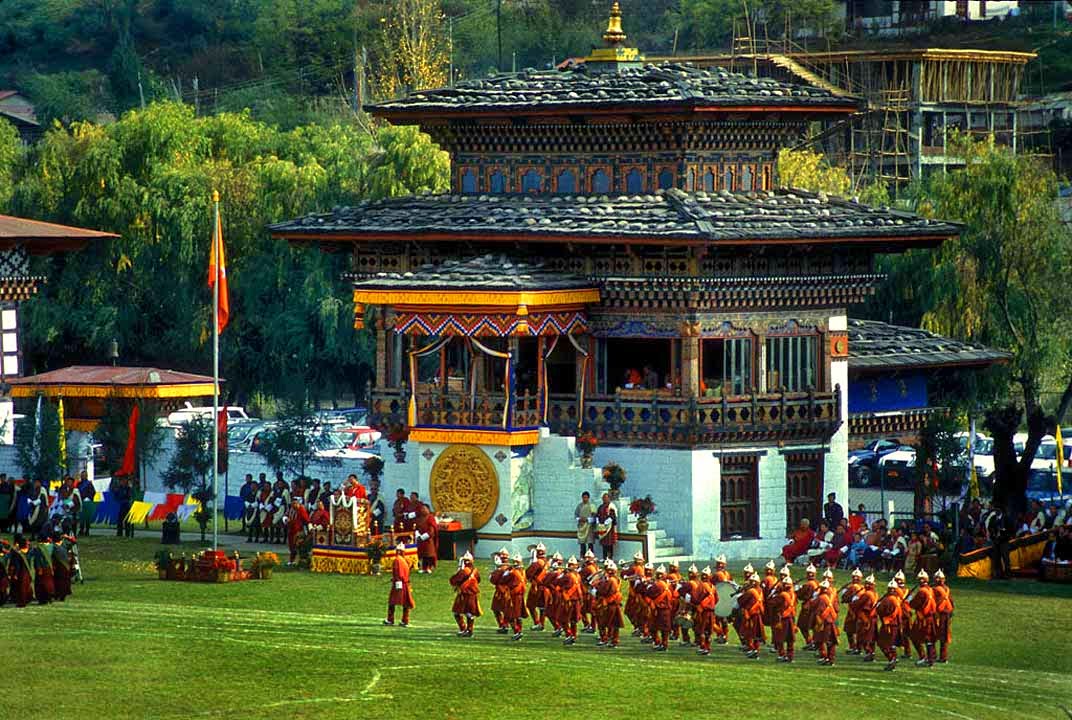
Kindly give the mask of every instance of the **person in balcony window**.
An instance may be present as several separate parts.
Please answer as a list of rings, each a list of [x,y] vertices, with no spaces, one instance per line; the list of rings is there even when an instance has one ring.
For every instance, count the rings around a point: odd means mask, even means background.
[[[643,381],[643,377],[639,371],[635,368],[630,368],[625,371],[623,379],[623,384],[626,389],[630,389],[641,388]]]
[[[643,380],[645,389],[650,389],[654,390],[659,388],[659,377],[657,372],[649,365],[645,365],[643,369],[644,378]]]

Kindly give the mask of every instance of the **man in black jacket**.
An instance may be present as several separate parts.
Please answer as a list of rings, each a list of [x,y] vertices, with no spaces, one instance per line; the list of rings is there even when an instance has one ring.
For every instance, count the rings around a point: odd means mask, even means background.
[[[133,529],[127,521],[126,518],[131,508],[133,500],[133,495],[128,476],[123,476],[112,479],[110,490],[118,507],[117,526],[117,537],[133,537]]]

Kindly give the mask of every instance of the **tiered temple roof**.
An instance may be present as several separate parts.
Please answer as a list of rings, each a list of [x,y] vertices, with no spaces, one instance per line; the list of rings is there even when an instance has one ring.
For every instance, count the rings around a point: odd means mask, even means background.
[[[917,245],[934,245],[959,232],[959,226],[888,208],[875,208],[850,201],[795,189],[742,193],[726,191],[689,193],[674,189],[647,195],[429,195],[362,202],[356,206],[338,208],[269,226],[274,235],[281,238],[347,241],[421,235],[422,239],[470,240],[523,239],[537,241],[542,237],[558,241],[571,239],[656,242],[670,239],[685,244],[738,244],[753,241],[776,242],[821,242],[915,240]]]
[[[836,95],[823,88],[782,82],[771,78],[751,77],[721,68],[706,69],[678,63],[624,68],[614,73],[592,73],[583,66],[565,70],[527,71],[462,82],[453,87],[422,91],[371,106],[370,111],[388,119],[433,113],[440,116],[520,110],[547,113],[574,110],[589,112],[605,108],[643,110],[701,111],[708,109],[756,107],[777,107],[781,109],[836,108],[852,111],[858,109],[859,101],[854,98]]]
[[[1010,353],[992,349],[977,343],[958,341],[920,329],[893,325],[877,321],[852,319],[848,322],[849,354],[849,368],[851,372],[884,371],[904,369],[932,369],[944,367],[960,367],[985,366],[1008,362],[1012,357]]]

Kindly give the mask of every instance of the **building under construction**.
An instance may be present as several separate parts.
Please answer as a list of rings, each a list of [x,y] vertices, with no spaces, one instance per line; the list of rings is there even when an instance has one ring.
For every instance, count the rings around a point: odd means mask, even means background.
[[[1019,127],[1017,115],[1022,103],[1022,86],[1027,63],[1035,57],[1035,53],[962,49],[914,48],[820,52],[776,51],[772,43],[761,48],[746,38],[737,40],[733,53],[675,58],[704,66],[718,66],[817,85],[836,93],[857,96],[861,102],[861,114],[817,129],[814,139],[831,161],[850,170],[855,183],[878,180],[886,182],[894,192],[916,178],[963,162],[948,152],[948,134],[953,129],[980,135],[993,134],[998,142],[1019,150],[1027,148],[1037,151],[1049,145],[1043,129]]]

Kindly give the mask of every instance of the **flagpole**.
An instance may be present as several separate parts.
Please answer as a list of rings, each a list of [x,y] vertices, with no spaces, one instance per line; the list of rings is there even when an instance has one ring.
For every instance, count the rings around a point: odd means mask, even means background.
[[[216,262],[213,286],[213,312],[212,316],[213,338],[213,399],[212,432],[213,462],[212,466],[213,484],[213,549],[218,549],[218,471],[219,449],[218,426],[219,382],[219,324],[218,320],[220,284],[219,279],[219,264],[221,260],[219,250],[220,241],[219,192],[213,189],[212,199],[214,204],[214,221],[212,237],[213,247],[212,253]]]

